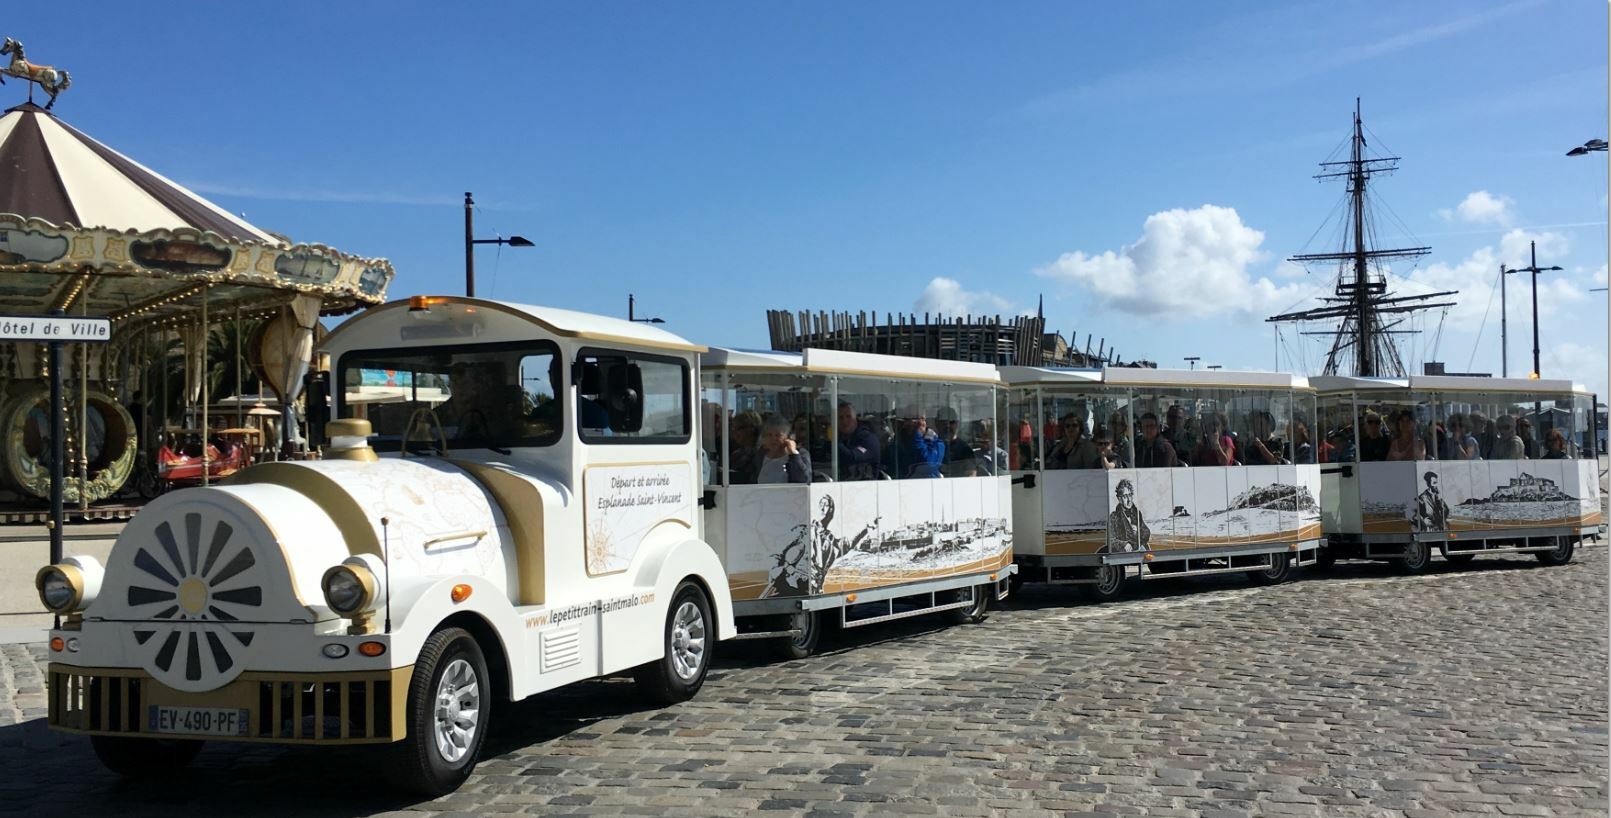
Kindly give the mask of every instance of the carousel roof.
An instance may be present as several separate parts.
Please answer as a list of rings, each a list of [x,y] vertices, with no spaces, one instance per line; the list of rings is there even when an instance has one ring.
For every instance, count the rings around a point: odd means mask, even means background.
[[[336,314],[382,302],[394,272],[388,261],[352,256],[323,245],[297,243],[257,227],[78,130],[37,105],[23,103],[0,114],[0,312],[42,313],[56,308],[111,318],[122,329],[153,323],[182,323],[205,301],[222,313],[270,316],[299,296],[318,296],[321,313]]]

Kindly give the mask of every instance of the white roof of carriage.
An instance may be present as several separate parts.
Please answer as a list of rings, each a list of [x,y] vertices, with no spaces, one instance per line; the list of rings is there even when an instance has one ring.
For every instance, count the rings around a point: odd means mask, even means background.
[[[1422,376],[1412,375],[1401,378],[1373,378],[1349,376],[1316,376],[1310,379],[1312,386],[1321,391],[1383,390],[1398,389],[1410,391],[1478,391],[1535,393],[1544,392],[1569,392],[1586,393],[1586,388],[1569,380],[1555,379],[1499,378],[1462,376]]]
[[[1044,384],[1135,386],[1185,386],[1201,388],[1311,388],[1308,379],[1286,373],[1241,371],[1160,369],[1136,367],[1114,367],[1075,369],[1009,366],[1001,368],[1003,379],[1014,385]]]
[[[988,364],[808,348],[802,353],[714,348],[701,357],[701,366],[708,369],[801,370],[815,374],[877,377],[904,380],[922,380],[951,382],[1000,383],[997,367]]]
[[[439,296],[431,295],[394,301],[368,310],[339,326],[324,339],[321,347],[329,350],[338,348],[333,342],[348,328],[396,311],[403,316],[415,305],[422,305],[432,310],[447,310],[449,314],[484,309],[502,312],[531,322],[556,335],[609,344],[618,344],[688,352],[704,352],[707,347],[693,343],[675,334],[652,325],[606,316],[552,307],[522,304],[459,296]]]

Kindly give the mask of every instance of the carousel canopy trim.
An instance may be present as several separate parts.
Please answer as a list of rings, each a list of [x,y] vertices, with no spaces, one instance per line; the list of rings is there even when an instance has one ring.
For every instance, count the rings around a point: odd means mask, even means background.
[[[142,231],[187,227],[212,232],[231,240],[282,244],[279,238],[244,221],[63,122],[37,106],[26,103],[10,109],[0,121],[0,211],[36,217],[59,224],[81,227],[109,227]]]

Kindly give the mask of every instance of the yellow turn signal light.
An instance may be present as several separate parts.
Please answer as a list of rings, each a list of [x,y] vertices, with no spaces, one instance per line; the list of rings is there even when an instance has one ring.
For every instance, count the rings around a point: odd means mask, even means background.
[[[450,595],[452,600],[455,604],[461,603],[470,597],[473,592],[472,586],[468,584],[457,584],[452,587]]]
[[[847,603],[854,603],[857,598],[857,594],[847,594],[846,599]]]
[[[377,657],[385,653],[386,647],[384,643],[376,641],[366,641],[359,644],[358,651],[361,655],[368,657]]]
[[[59,637],[53,637],[48,644],[52,652],[61,652],[65,647],[65,642],[63,638]]]

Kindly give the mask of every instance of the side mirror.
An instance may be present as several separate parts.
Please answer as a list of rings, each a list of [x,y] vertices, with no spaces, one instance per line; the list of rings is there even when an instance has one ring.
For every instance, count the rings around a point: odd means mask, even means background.
[[[626,433],[635,433],[641,430],[643,418],[643,390],[641,369],[635,363],[619,362],[607,368],[604,398],[609,417],[610,429],[615,432]]]

